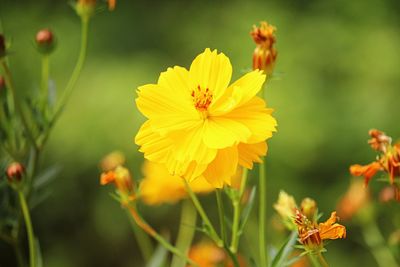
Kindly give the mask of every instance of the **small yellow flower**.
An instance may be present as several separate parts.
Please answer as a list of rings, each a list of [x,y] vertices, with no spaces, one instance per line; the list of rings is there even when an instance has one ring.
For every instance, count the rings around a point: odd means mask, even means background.
[[[161,164],[145,161],[143,168],[143,172],[145,177],[140,184],[140,197],[147,205],[157,205],[165,203],[174,203],[182,199],[187,197],[187,191],[186,193],[184,182],[181,177],[170,175],[166,167]],[[203,177],[199,177],[191,182],[190,181],[190,186],[193,192],[198,193],[207,193],[213,191],[214,189]]]
[[[281,190],[279,194],[277,203],[274,204],[274,208],[282,218],[285,225],[287,227],[291,230],[295,229],[294,218],[296,213],[295,212],[297,208],[297,205],[295,200],[292,196],[287,194],[285,191]]]
[[[275,41],[276,43],[276,38],[274,34],[276,30],[276,28],[264,21],[260,23],[260,28],[254,25],[253,29],[250,33],[253,39],[257,46],[256,47],[253,54],[253,70],[257,69],[262,70],[268,75],[272,74],[275,64],[277,56],[277,52],[274,46]]]
[[[271,137],[276,130],[276,120],[271,116],[272,110],[267,108],[264,100],[256,96],[265,81],[265,75],[260,71],[254,71],[247,74],[229,86],[232,73],[232,67],[228,58],[223,54],[218,54],[216,50],[206,49],[203,53],[196,57],[192,63],[189,70],[176,66],[162,73],[159,78],[157,84],[150,84],[139,87],[136,103],[140,111],[147,119],[140,129],[135,139],[146,159],[166,166],[170,174],[185,177],[189,182],[201,175],[215,187],[219,188],[231,183],[231,178],[235,173],[239,164],[251,169],[253,162],[260,162],[260,156],[266,155],[267,147],[265,140]]]

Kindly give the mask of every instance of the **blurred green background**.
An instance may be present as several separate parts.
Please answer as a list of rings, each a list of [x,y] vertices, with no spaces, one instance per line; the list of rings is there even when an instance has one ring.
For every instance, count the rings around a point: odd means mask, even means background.
[[[129,166],[135,178],[141,179],[140,168],[142,157],[132,139],[143,121],[134,104],[136,87],[156,81],[160,72],[171,66],[178,65],[188,67],[194,57],[208,47],[224,52],[231,60],[234,70],[234,80],[250,68],[254,45],[249,35],[252,25],[264,19],[276,26],[278,56],[275,77],[267,87],[268,105],[273,107],[279,124],[278,133],[271,139],[267,162],[269,218],[273,216],[272,204],[282,188],[299,199],[308,196],[317,200],[325,219],[336,206],[338,198],[345,192],[350,180],[348,170],[349,164],[370,162],[376,156],[366,143],[369,128],[379,128],[394,137],[400,137],[399,109],[400,87],[400,2],[396,0],[336,1],[211,1],[124,1],[120,0],[114,12],[99,12],[91,22],[87,63],[71,99],[51,137],[42,166],[59,165],[62,169],[61,175],[49,186],[52,195],[32,212],[36,234],[40,237],[45,266],[57,267],[78,266],[143,266],[128,220],[118,204],[108,195],[113,189],[100,186],[98,162],[107,153],[117,149],[127,154]],[[0,15],[5,36],[12,41],[12,53],[9,58],[18,89],[27,94],[35,93],[39,86],[40,59],[34,49],[33,40],[36,31],[47,26],[56,34],[58,46],[51,60],[51,76],[59,90],[63,89],[75,63],[79,46],[79,20],[67,1],[44,1],[0,0]],[[328,247],[327,260],[334,266],[378,266],[363,244],[359,229],[348,225],[348,239],[332,242]],[[158,229],[170,229],[174,234],[179,214],[178,206],[143,207],[143,215]],[[395,203],[380,221],[386,235],[400,221],[392,216],[400,210]],[[0,266],[14,266],[14,255],[11,249],[1,243]],[[278,243],[282,241],[269,225],[269,240]],[[212,214],[214,196],[204,198]],[[381,184],[372,181],[371,186],[381,188]],[[378,208],[384,210],[389,208],[379,203]],[[243,239],[243,245],[255,246]],[[249,237],[258,234],[251,231],[249,226]]]

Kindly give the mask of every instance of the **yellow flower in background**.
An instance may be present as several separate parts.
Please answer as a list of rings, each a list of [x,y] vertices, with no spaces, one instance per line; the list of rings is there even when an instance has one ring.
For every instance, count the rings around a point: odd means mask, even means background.
[[[145,161],[143,168],[144,178],[140,184],[140,197],[147,205],[156,205],[166,203],[174,203],[182,199],[187,197],[187,191],[186,193],[184,182],[181,177],[170,175],[166,167],[161,164]],[[198,193],[207,193],[213,191],[214,189],[202,176],[189,183],[193,192]]]
[[[286,193],[285,191],[281,190],[279,193],[278,200],[273,206],[280,216],[282,218],[283,222],[288,229],[292,230],[296,228],[295,224],[294,223],[295,212],[297,208],[297,205],[295,200],[294,197]]]
[[[272,109],[267,108],[264,100],[256,96],[265,81],[265,76],[260,70],[252,71],[230,85],[232,67],[229,60],[224,54],[206,49],[203,53],[196,57],[188,70],[182,67],[176,66],[160,74],[157,84],[150,84],[139,87],[136,103],[140,111],[147,119],[140,129],[135,139],[146,159],[165,165],[170,174],[185,177],[189,182],[201,175],[215,187],[219,188],[231,183],[231,177],[235,174],[239,164],[247,168],[252,168],[253,162],[260,162],[260,156],[266,155],[267,147],[265,140],[271,137],[276,130],[276,121],[271,115]]]

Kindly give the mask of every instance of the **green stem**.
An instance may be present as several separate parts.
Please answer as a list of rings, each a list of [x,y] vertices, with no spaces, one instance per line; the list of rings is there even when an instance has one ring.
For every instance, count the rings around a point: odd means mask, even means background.
[[[45,53],[42,57],[41,72],[41,95],[40,93],[41,99],[41,110],[44,116],[45,114],[48,101],[48,97],[49,73],[49,55]]]
[[[83,67],[85,61],[88,43],[88,36],[89,22],[90,18],[84,15],[81,19],[81,39],[80,50],[77,62],[75,66],[71,76],[67,84],[59,101],[52,120],[52,124],[54,124],[60,116],[63,109],[73,90],[76,83],[77,82]]]
[[[240,187],[239,193],[240,199],[241,200],[243,196],[244,192],[246,188],[247,182],[248,173],[248,169],[243,167],[242,174],[241,182]]]
[[[193,266],[198,267],[198,265],[190,259],[184,254],[182,252],[172,245],[154,230],[137,212],[136,207],[131,204],[123,204],[129,211],[133,219],[139,227],[140,227],[148,234],[156,240],[165,248],[172,253],[184,259],[188,263]]]
[[[132,228],[134,234],[143,258],[147,263],[150,259],[151,259],[153,252],[151,241],[148,235],[146,235],[144,231],[138,226],[130,216],[128,216],[130,220]],[[127,213],[129,214],[128,210]]]
[[[233,252],[231,253],[236,253],[237,251],[239,239],[238,228],[239,230],[240,212],[240,203],[239,199],[234,199],[236,200],[233,200],[234,215],[232,229],[232,237],[231,241],[230,250]]]
[[[259,190],[260,194],[259,199],[259,243],[260,265],[263,266],[267,266],[267,256],[266,243],[265,230],[266,224],[265,226],[266,212],[266,181],[265,164],[264,160],[265,158],[264,157],[262,162],[259,166]]]
[[[228,254],[232,261],[234,267],[240,267],[240,265],[236,254],[232,253],[232,251],[226,246],[224,246],[224,248],[227,254]]]
[[[313,252],[311,252],[307,254],[311,262],[314,267],[322,267],[322,266],[316,257],[314,253],[313,255]]]
[[[321,252],[317,252],[319,253],[317,255],[320,262],[323,267],[329,267],[329,265],[323,256]]]
[[[189,250],[195,231],[197,215],[195,208],[189,200],[184,200],[182,204],[182,210],[181,215],[180,226],[178,235],[175,247],[179,250],[186,255],[188,255]],[[175,255],[172,260],[171,267],[185,267],[187,261],[182,258]]]
[[[221,190],[222,189],[216,189],[216,195],[218,210],[221,237],[224,243],[226,242],[227,238],[225,223],[224,217],[225,213],[225,212],[222,195]]]
[[[29,257],[30,267],[35,267],[36,265],[36,258],[35,243],[35,239],[32,224],[30,215],[28,207],[23,193],[22,190],[18,190],[18,194],[23,215],[25,221],[26,229],[28,237],[29,249]]]
[[[374,220],[363,221],[362,228],[362,233],[364,237],[365,241],[370,248],[370,250],[374,257],[380,267],[394,267],[399,266],[390,250],[385,244],[385,240],[376,223]]]
[[[200,203],[197,197],[191,189],[186,179],[182,178],[184,182],[185,186],[185,188],[191,199],[200,216],[208,231],[209,231],[210,237],[219,247],[223,247],[223,241],[219,237],[215,229],[211,223],[208,217]]]
[[[9,68],[5,61],[6,60],[1,60],[1,64],[4,71],[4,77],[6,82],[7,88],[9,88],[11,92],[13,101],[13,104],[16,111],[19,115],[26,131],[28,138],[35,150],[39,150],[35,139],[24,113],[21,105],[18,98],[16,90],[13,84],[12,79],[11,73]]]

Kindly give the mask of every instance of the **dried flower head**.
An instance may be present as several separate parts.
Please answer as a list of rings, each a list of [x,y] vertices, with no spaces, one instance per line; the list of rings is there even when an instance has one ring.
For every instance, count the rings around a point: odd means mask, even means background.
[[[276,39],[275,34],[276,28],[264,21],[260,23],[260,27],[253,25],[253,29],[250,33],[253,39],[257,46],[256,47],[253,54],[253,70],[257,69],[262,70],[268,75],[272,74],[277,56],[277,52],[274,46]]]
[[[306,250],[316,252],[321,252],[324,246],[322,241],[328,239],[346,238],[346,229],[344,226],[337,223],[338,217],[336,216],[336,212],[332,212],[330,218],[326,221],[322,223],[312,222],[303,214],[298,210],[296,210],[295,223],[298,228],[299,239],[300,243],[304,246]]]
[[[372,129],[369,131],[369,135],[372,137],[370,138],[372,139],[368,140],[368,144],[370,144],[371,148],[377,151],[379,151],[385,153],[387,152],[387,149],[391,144],[392,139],[383,132],[376,129]]]

